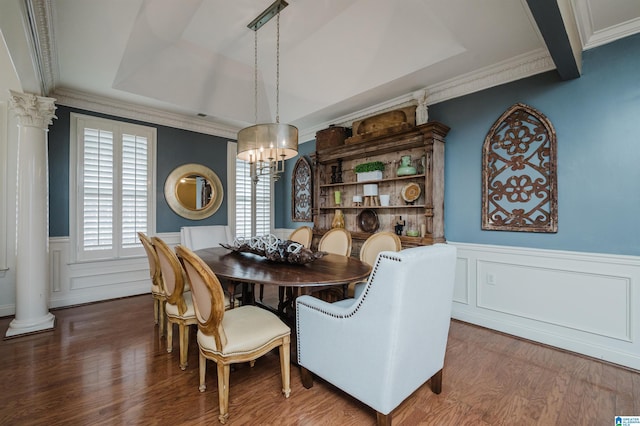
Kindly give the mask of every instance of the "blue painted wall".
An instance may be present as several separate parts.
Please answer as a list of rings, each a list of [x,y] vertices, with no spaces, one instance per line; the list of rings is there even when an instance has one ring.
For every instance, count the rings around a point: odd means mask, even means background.
[[[446,139],[445,182],[445,236],[449,241],[640,256],[640,74],[640,34],[583,53],[582,77],[564,82],[553,71],[430,106],[429,110],[430,120],[439,121],[452,128]],[[489,129],[506,109],[518,102],[528,104],[547,116],[555,128],[558,144],[558,233],[548,234],[481,230],[481,184],[482,144]],[[290,222],[290,188],[281,188],[287,191],[282,201],[286,206],[285,210],[276,209],[276,226],[296,227],[298,223]],[[308,153],[315,149],[315,142],[302,145]]]
[[[178,232],[181,226],[198,225],[212,225],[227,224],[227,170],[226,161],[227,139],[214,136],[126,119],[58,105],[56,112],[58,119],[54,120],[49,132],[49,165],[50,219],[49,236],[69,236],[69,187],[70,119],[71,112],[145,125],[157,128],[157,178],[156,232]],[[182,218],[171,210],[164,197],[164,182],[173,169],[185,163],[199,163],[211,168],[221,180],[225,193],[225,197],[219,210],[209,218],[197,221]]]
[[[442,122],[452,127],[446,142],[445,197],[445,236],[451,241],[603,253],[640,255],[640,189],[640,78],[640,34],[583,53],[582,75],[579,79],[562,82],[554,71],[431,106],[430,119]],[[484,138],[493,124],[506,109],[518,102],[528,104],[546,115],[555,128],[558,142],[558,234],[547,234],[481,230],[481,155]]]

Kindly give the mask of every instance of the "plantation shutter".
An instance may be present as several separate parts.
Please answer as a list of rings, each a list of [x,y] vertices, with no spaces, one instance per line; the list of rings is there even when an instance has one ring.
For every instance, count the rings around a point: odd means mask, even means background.
[[[258,182],[256,186],[256,194],[255,213],[252,209],[252,183],[250,175],[250,165],[248,162],[236,159],[236,226],[235,233],[236,237],[249,237],[269,234],[271,231],[271,184],[270,179],[263,177]],[[255,218],[255,229],[252,228],[253,223],[252,218]]]
[[[122,172],[121,185],[122,213],[121,248],[128,248],[138,247],[140,243],[136,232],[148,233],[148,189],[147,185],[148,179],[148,142],[146,137],[127,134],[122,135]]]
[[[83,187],[82,208],[83,212],[82,243],[84,250],[90,251],[99,250],[111,250],[113,246],[113,204],[114,164],[113,153],[114,149],[113,132],[85,127],[84,132]]]
[[[137,232],[151,234],[155,228],[154,201],[155,143],[156,135],[155,128],[72,114],[72,118],[75,122],[75,147],[72,153],[72,161],[79,166],[70,185],[76,190],[70,200],[75,214],[76,225],[72,236],[74,243],[74,260],[114,259],[144,254]]]
[[[266,235],[271,233],[271,178],[268,176],[262,176],[256,186],[256,228],[255,235],[259,236]]]

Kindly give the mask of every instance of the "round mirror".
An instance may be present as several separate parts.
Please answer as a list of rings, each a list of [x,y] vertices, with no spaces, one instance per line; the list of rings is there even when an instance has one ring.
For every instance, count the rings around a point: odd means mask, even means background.
[[[223,199],[223,188],[220,180],[216,174],[211,169],[199,164],[190,163],[178,167],[171,172],[166,180],[164,190],[166,200],[173,211],[185,218],[197,220],[207,218],[216,212],[219,208]]]

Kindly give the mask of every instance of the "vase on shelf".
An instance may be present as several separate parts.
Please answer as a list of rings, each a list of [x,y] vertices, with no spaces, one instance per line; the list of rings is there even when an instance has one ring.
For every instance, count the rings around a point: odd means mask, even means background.
[[[342,211],[343,210],[337,209],[334,216],[332,223],[332,228],[345,228],[345,224],[344,215]]]
[[[411,165],[411,157],[410,155],[406,155],[401,157],[401,164],[399,168],[397,170],[397,176],[403,176],[412,175],[416,174],[416,169],[415,167]]]

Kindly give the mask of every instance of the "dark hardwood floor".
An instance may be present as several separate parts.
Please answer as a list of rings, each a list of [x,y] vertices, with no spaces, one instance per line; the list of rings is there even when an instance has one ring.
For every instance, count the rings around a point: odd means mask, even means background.
[[[208,364],[207,389],[203,394],[198,391],[197,345],[193,333],[189,350],[189,366],[185,372],[179,369],[177,330],[174,334],[174,352],[169,354],[153,323],[151,295],[146,295],[53,311],[57,323],[54,331],[0,341],[0,425],[218,425],[218,396],[214,364]],[[442,394],[435,396],[427,385],[420,388],[394,411],[394,425],[611,425],[615,415],[640,415],[640,373],[453,320],[445,364]],[[280,377],[277,353],[271,353],[257,361],[254,369],[242,364],[231,375],[229,425],[375,425],[375,412],[320,379],[308,390],[302,387],[298,369],[292,366],[291,397],[286,399],[280,394]],[[2,318],[0,322],[0,333],[4,336],[11,318]]]

